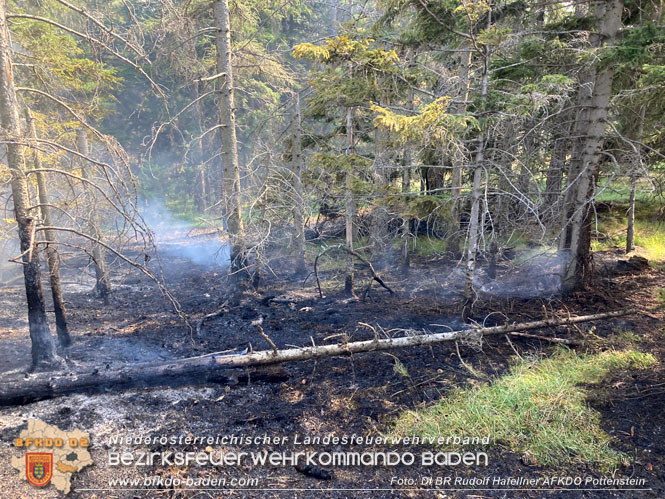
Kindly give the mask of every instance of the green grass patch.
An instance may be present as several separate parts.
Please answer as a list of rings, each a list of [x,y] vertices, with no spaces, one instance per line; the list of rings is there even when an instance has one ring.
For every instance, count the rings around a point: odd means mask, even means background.
[[[635,221],[635,240],[636,252],[650,260],[656,262],[661,262],[665,261],[665,226],[656,222],[640,221]],[[595,251],[605,250],[617,247],[621,248],[625,248],[626,242],[625,221],[613,218],[610,220],[606,220],[599,224],[599,230],[606,235],[602,240],[596,240],[592,241],[592,250]]]
[[[418,236],[415,240],[412,247],[414,253],[423,256],[434,256],[441,255],[446,252],[447,244],[446,240],[424,236]]]
[[[600,415],[585,403],[589,391],[580,385],[598,384],[609,372],[620,369],[646,369],[657,363],[653,356],[635,351],[609,351],[594,355],[579,355],[567,349],[558,349],[552,357],[538,362],[523,361],[513,367],[510,373],[491,384],[456,390],[432,407],[403,413],[397,421],[393,431],[396,436],[438,437],[442,435],[479,436],[490,434],[495,444],[505,446],[518,453],[527,455],[540,465],[558,466],[573,463],[589,463],[604,471],[616,468],[627,457],[610,447],[611,437],[600,428]]]
[[[659,206],[652,201],[636,202],[635,225],[635,237],[636,253],[658,263],[665,262],[665,224],[655,219],[654,215],[658,212]],[[603,237],[592,241],[592,250],[597,251],[615,248],[625,248],[626,243],[627,211],[627,205],[616,205],[612,213],[600,213],[598,221],[598,230]]]

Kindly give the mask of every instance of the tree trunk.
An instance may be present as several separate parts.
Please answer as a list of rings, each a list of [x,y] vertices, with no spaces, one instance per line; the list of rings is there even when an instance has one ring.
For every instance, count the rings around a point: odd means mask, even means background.
[[[243,227],[241,212],[240,187],[240,176],[236,132],[231,42],[231,33],[228,0],[215,0],[214,7],[214,14],[217,28],[216,33],[216,56],[217,72],[222,75],[217,79],[219,86],[219,106],[222,147],[221,155],[223,164],[223,189],[226,210],[225,217],[226,227],[229,233],[231,248],[231,271],[235,272],[245,267],[245,253]]]
[[[228,354],[221,352],[152,364],[144,364],[113,371],[96,370],[91,373],[81,373],[62,376],[36,377],[26,382],[0,384],[0,405],[17,405],[74,393],[93,393],[139,387],[219,382],[236,383],[243,378],[248,379],[247,368],[361,353],[441,343],[462,340],[477,340],[490,335],[503,335],[541,328],[574,324],[623,316],[635,312],[629,309],[560,319],[555,318],[529,322],[438,333],[412,329],[405,330],[406,335],[394,338],[376,338],[371,340],[278,350],[272,343],[273,349],[248,353]],[[285,379],[281,372],[276,375],[265,371],[251,372],[251,379]]]
[[[614,70],[614,66],[609,64],[594,68],[593,86],[588,109],[583,109],[584,122],[580,128],[581,144],[581,152],[578,167],[571,170],[574,176],[567,179],[567,188],[570,192],[570,200],[565,211],[567,218],[564,222],[564,227],[559,248],[568,253],[568,261],[562,276],[562,288],[564,292],[583,288],[590,275],[591,265],[590,242],[590,227],[588,223],[590,206],[595,191],[593,183],[599,168],[600,155],[611,93]],[[598,34],[593,34],[592,47],[598,48],[605,44],[611,45],[616,38],[621,22],[623,0],[610,0],[603,2],[595,2],[591,4],[593,18],[599,20]]]
[[[635,219],[635,203],[637,183],[639,176],[637,169],[641,162],[641,147],[639,143],[634,146],[634,153],[635,159],[631,174],[631,189],[629,199],[629,203],[627,227],[626,254],[634,250],[634,235],[635,231],[634,227]],[[646,106],[642,105],[640,109],[639,121],[635,135],[635,140],[640,141],[642,135],[646,110]]]
[[[451,217],[453,224],[447,242],[447,250],[456,256],[461,254],[460,249],[459,217],[460,206],[461,190],[463,178],[463,170],[466,159],[461,152],[455,152],[452,157],[451,202],[452,202],[451,213]],[[472,59],[472,51],[469,49],[461,54],[460,65],[459,88],[457,92],[457,98],[459,102],[455,103],[450,107],[453,114],[462,115],[466,114],[469,97],[470,87],[470,75]]]
[[[193,88],[194,97],[197,101],[196,106],[196,111],[200,137],[197,141],[197,155],[196,159],[197,167],[197,180],[198,188],[195,193],[195,200],[197,205],[197,209],[202,213],[206,211],[208,206],[207,199],[208,196],[207,191],[205,159],[204,137],[203,134],[205,131],[203,106],[200,100],[199,83],[195,81]],[[196,55],[195,50],[193,54]]]
[[[95,291],[103,299],[105,304],[109,305],[109,296],[111,292],[111,286],[106,261],[105,251],[102,245],[94,242],[92,252],[95,267],[96,281]],[[84,182],[84,187],[89,197],[89,220],[91,237],[101,242],[103,238],[98,210],[96,191],[87,183],[93,181],[90,171],[91,167],[85,164],[85,160],[81,160],[81,176],[89,182]],[[86,157],[90,154],[86,131],[79,128],[77,135],[77,147],[79,152]]]
[[[627,235],[625,252],[630,253],[634,248],[634,233],[635,211],[635,200],[637,179],[637,175],[633,174],[631,177],[631,187],[629,199],[629,205],[627,219]]]
[[[414,237],[411,231],[411,218],[403,216],[400,230],[400,234],[402,239],[401,256],[401,262],[402,272],[408,273],[410,266],[410,243]],[[406,143],[403,156],[403,163],[401,192],[407,194],[411,192],[413,171],[413,151],[411,145]],[[414,88],[410,85],[406,105],[408,110],[412,112],[414,109]],[[415,55],[412,50],[407,50],[409,64],[409,68],[414,66]],[[405,195],[405,205],[408,207],[409,197]]]
[[[294,223],[295,268],[295,274],[300,275],[305,272],[305,247],[306,243],[305,238],[304,224],[305,212],[305,202],[302,182],[303,160],[302,156],[301,117],[300,98],[298,92],[294,96],[294,111],[292,121],[292,168],[294,195],[294,207],[293,211]]]
[[[372,250],[372,254],[379,257],[385,254],[387,243],[389,236],[389,212],[385,205],[381,202],[386,194],[389,190],[390,176],[390,170],[386,168],[392,163],[392,156],[388,148],[389,132],[379,127],[375,127],[374,132],[374,184],[378,190],[376,200],[373,204],[372,211],[372,220],[370,226],[370,231]],[[385,264],[385,258],[379,258],[377,262],[377,268],[383,268]],[[390,101],[386,100],[385,102],[381,101],[379,105],[390,106]]]
[[[551,141],[551,152],[550,161],[546,177],[546,181],[543,210],[547,212],[554,213],[560,200],[561,193],[561,189],[566,158],[569,148],[569,144],[570,126],[568,126],[568,132],[563,134],[555,133]],[[564,113],[564,120],[570,118],[569,113]]]
[[[20,123],[19,108],[13,83],[12,52],[9,32],[6,19],[6,9],[5,0],[0,0],[0,124],[2,128],[3,140],[7,142],[7,164],[11,177],[11,185],[15,216],[17,221],[28,309],[29,328],[32,347],[32,369],[48,367],[58,363],[55,348],[54,340],[47,321],[41,285],[41,279],[34,227],[34,221],[29,212],[30,202],[28,191],[28,184],[25,172],[25,160],[23,147],[17,143],[23,140]]]
[[[402,180],[401,191],[408,194],[411,190],[412,172],[412,147],[407,143],[404,150],[404,168],[402,172]],[[414,108],[414,88],[410,84],[406,105],[407,109],[412,112]],[[407,50],[408,66],[411,69],[414,65],[415,56],[412,50]]]
[[[66,308],[62,293],[59,266],[59,256],[57,250],[57,240],[54,230],[44,231],[47,242],[46,251],[50,283],[54,307],[57,337],[61,346],[66,347],[71,344],[71,338],[68,330],[66,314]],[[36,175],[41,216],[45,226],[53,226],[51,215],[51,211],[49,191],[45,173],[41,171],[41,159],[39,151],[35,148],[32,152],[32,159]],[[26,108],[25,113],[31,139],[36,143],[37,137],[36,127],[30,110]]]
[[[464,295],[468,304],[474,299],[473,281],[476,265],[476,261],[479,244],[479,217],[482,188],[481,184],[484,165],[485,139],[485,135],[482,129],[478,136],[472,192],[472,201],[468,235],[468,242],[466,262],[465,289]],[[485,102],[487,97],[489,80],[488,75],[489,54],[485,51],[484,55],[481,82],[481,103]]]
[[[345,225],[346,247],[349,251],[353,251],[353,219],[355,210],[352,189],[352,177],[353,173],[350,165],[347,165],[347,170],[345,176]],[[345,293],[349,296],[354,296],[354,280],[353,257],[351,253],[347,252],[346,262],[345,289]],[[353,153],[354,148],[353,119],[353,110],[348,108],[346,114],[346,127],[347,143],[346,154],[350,157]]]

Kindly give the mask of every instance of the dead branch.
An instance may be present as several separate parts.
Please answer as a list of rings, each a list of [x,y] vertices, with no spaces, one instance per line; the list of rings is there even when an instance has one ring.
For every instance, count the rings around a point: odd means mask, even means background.
[[[355,257],[368,266],[372,276],[367,288],[363,293],[363,300],[367,297],[373,281],[377,282],[391,294],[395,294],[393,290],[385,284],[381,277],[376,272],[371,263],[361,255],[343,245],[334,245],[325,249],[316,256],[314,263],[314,272],[320,297],[323,298],[321,286],[318,271],[318,262],[319,258],[328,252],[337,249],[342,250]]]
[[[7,16],[8,19],[28,19],[45,23],[51,25],[98,46],[106,50],[117,58],[130,66],[142,75],[152,86],[162,99],[166,99],[166,95],[159,85],[136,63],[124,56],[102,41],[94,37],[71,28],[55,21],[51,19],[40,16],[25,14],[12,14]]]
[[[485,336],[512,333],[541,328],[567,325],[622,316],[635,313],[631,308],[617,311],[559,319],[553,318],[537,321],[438,333],[426,331],[406,336],[372,340],[276,350],[268,350],[237,354],[222,355],[218,353],[152,364],[140,364],[118,370],[98,371],[87,373],[54,375],[50,373],[35,376],[27,381],[0,384],[0,406],[23,404],[73,393],[89,393],[138,387],[217,382],[236,383],[244,375],[242,370],[246,368],[366,352],[387,350],[461,340],[479,339]],[[257,380],[257,375],[252,373],[253,379]]]
[[[228,301],[225,301],[219,309],[214,312],[208,314],[201,318],[196,325],[196,335],[199,336],[201,332],[204,322],[209,319],[219,316],[223,314],[227,311]]]
[[[272,341],[268,335],[264,332],[262,327],[259,325],[257,325],[257,328],[260,335],[268,342],[272,349],[274,354],[278,356],[278,349],[274,342]]]
[[[143,50],[126,39],[101,22],[85,10],[70,3],[64,0],[56,0],[57,2],[78,13],[86,18],[110,36],[120,41],[137,55],[143,59],[146,63],[151,64],[151,62]]]

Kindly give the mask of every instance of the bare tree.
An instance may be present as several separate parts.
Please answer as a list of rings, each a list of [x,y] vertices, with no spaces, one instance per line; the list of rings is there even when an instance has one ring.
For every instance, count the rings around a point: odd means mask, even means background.
[[[292,167],[294,198],[293,214],[294,222],[295,269],[296,274],[301,274],[305,272],[305,235],[304,231],[305,201],[303,192],[302,177],[303,166],[301,126],[302,120],[299,94],[295,92],[292,122]]]
[[[352,177],[353,173],[349,164],[345,173],[345,227],[346,247],[348,251],[346,256],[345,293],[350,296],[354,296],[354,279],[353,256],[349,251],[353,251],[353,219],[355,210],[355,206],[352,189]],[[349,107],[346,112],[346,136],[347,140],[346,151],[346,156],[350,156],[354,153],[353,113],[353,109]]]
[[[96,282],[95,291],[104,301],[108,306],[111,287],[106,261],[105,250],[99,242],[103,240],[103,237],[97,202],[97,196],[95,190],[90,187],[92,180],[92,176],[90,172],[92,165],[86,164],[88,162],[83,159],[81,167],[81,175],[86,181],[83,186],[89,197],[90,202],[89,207],[89,221],[90,235],[94,238],[92,252],[94,263],[96,278]],[[86,131],[80,128],[77,133],[77,147],[80,153],[85,157],[89,157],[90,154]]]
[[[49,229],[44,232],[47,240],[46,251],[52,297],[53,301],[57,335],[60,345],[64,347],[71,345],[71,339],[68,329],[66,314],[66,308],[61,287],[60,270],[60,262],[57,247],[57,240],[55,231]],[[38,137],[35,123],[30,110],[26,108],[25,114],[31,138],[34,142],[32,150],[32,159],[33,167],[36,172],[39,202],[39,206],[43,223],[47,226],[53,226],[51,214],[51,203],[46,173],[42,171],[42,166],[40,153],[36,143]]]
[[[237,271],[245,265],[245,249],[241,208],[239,164],[236,133],[231,41],[231,32],[228,0],[216,0],[214,4],[214,13],[216,24],[216,57],[218,78],[220,123],[222,143],[223,181],[223,188],[226,209],[225,218],[226,227],[230,236],[232,270]]]

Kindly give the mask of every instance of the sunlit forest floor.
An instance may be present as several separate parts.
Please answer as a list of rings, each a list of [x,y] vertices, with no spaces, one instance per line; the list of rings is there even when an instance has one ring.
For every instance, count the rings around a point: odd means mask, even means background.
[[[577,340],[579,345],[564,347],[537,339],[492,337],[482,345],[438,345],[288,364],[278,369],[274,380],[227,386],[193,386],[145,389],[94,395],[76,395],[0,410],[1,460],[8,463],[13,450],[8,443],[30,416],[65,429],[88,428],[93,439],[92,458],[101,464],[106,458],[108,437],[119,432],[161,436],[234,434],[267,435],[381,434],[406,431],[426,434],[428,423],[437,425],[441,434],[458,433],[460,424],[477,424],[466,401],[482,397],[490,404],[505,396],[500,387],[510,383],[521,388],[511,412],[489,411],[494,417],[515,420],[507,432],[533,433],[541,421],[517,421],[520,407],[527,411],[543,410],[534,390],[552,388],[548,377],[523,377],[542,361],[544,370],[574,373],[567,384],[560,382],[545,411],[553,411],[570,399],[573,411],[584,410],[585,430],[605,442],[603,447],[593,452],[574,447],[575,433],[561,435],[560,443],[533,439],[497,439],[487,451],[490,457],[488,469],[459,467],[456,474],[537,477],[553,473],[604,477],[612,467],[616,476],[644,477],[656,498],[665,495],[664,370],[665,303],[662,290],[665,274],[657,264],[637,271],[616,263],[626,257],[621,250],[609,247],[595,254],[594,286],[590,291],[561,298],[547,294],[547,277],[536,278],[529,257],[500,265],[496,286],[486,286],[472,313],[471,320],[484,325],[634,307],[638,313],[622,318],[537,333]],[[321,267],[324,298],[320,299],[313,279],[291,278],[289,258],[276,252],[258,290],[248,287],[232,292],[224,272],[172,256],[162,265],[168,285],[194,323],[227,303],[222,313],[207,320],[196,336],[177,318],[152,282],[123,268],[113,275],[114,292],[108,308],[90,295],[94,275],[76,270],[83,261],[65,262],[63,279],[75,343],[66,353],[68,368],[80,372],[196,355],[214,351],[270,348],[256,330],[255,321],[262,320],[264,330],[279,348],[374,338],[372,330],[403,328],[438,330],[462,328],[456,263],[426,254],[415,254],[408,274],[387,265],[380,271],[395,295],[375,286],[367,302],[345,299],[334,259]],[[304,475],[292,467],[226,468],[215,470],[215,475],[259,477],[260,488],[365,488],[389,489],[392,475],[420,479],[424,472],[419,466],[335,468],[333,480],[325,481]],[[0,290],[0,368],[4,381],[21,378],[30,358],[23,290],[18,283]],[[144,477],[155,470],[101,466],[73,476],[73,489],[104,488],[113,476]],[[49,495],[14,479],[15,472],[7,466],[0,467],[0,484],[15,497]],[[649,352],[654,360],[617,361],[611,352]],[[181,476],[204,476],[210,470],[174,467],[161,472]],[[445,403],[460,416],[453,421],[426,409]],[[574,414],[563,414],[559,432],[576,432]],[[522,299],[520,289],[541,285],[543,297]],[[372,495],[411,497],[417,492],[385,489]],[[357,287],[362,291],[369,277],[362,265],[357,266]],[[115,491],[112,497],[136,497],[137,491]],[[549,492],[549,497],[573,497],[573,492]],[[164,491],[166,497],[187,497],[186,492]],[[588,497],[608,497],[609,492],[588,493]],[[426,471],[449,475],[448,468]],[[482,492],[486,496],[502,496],[503,492]],[[348,491],[329,494],[347,498]],[[417,453],[423,448],[401,448]],[[467,497],[466,491],[451,496]]]

